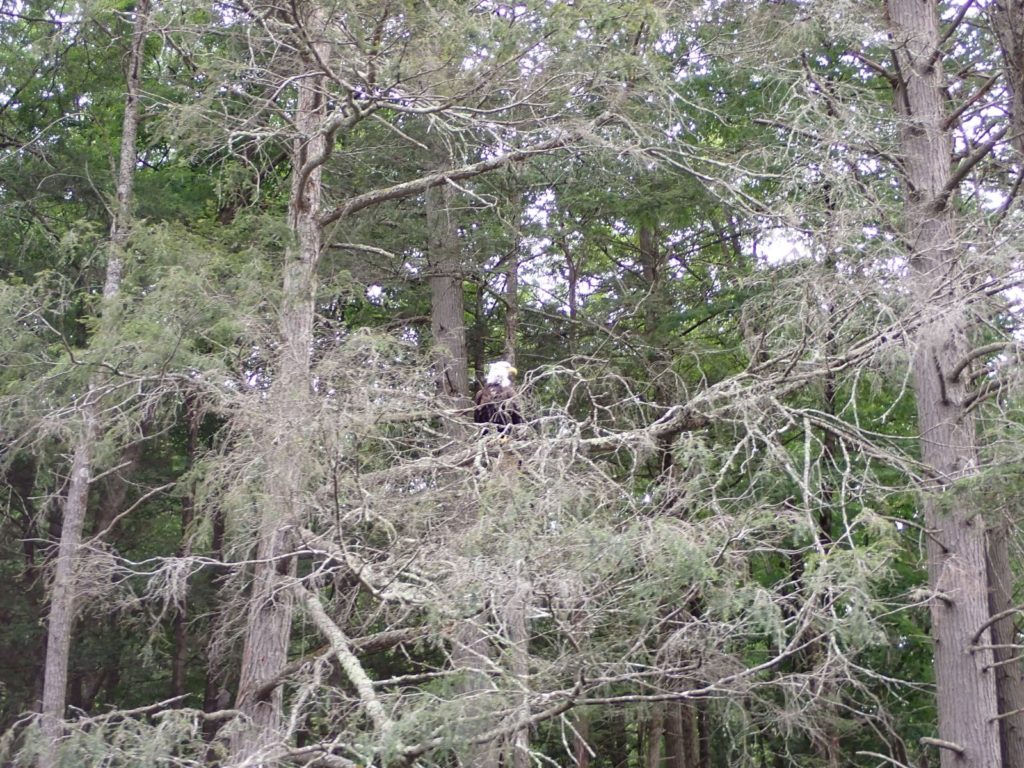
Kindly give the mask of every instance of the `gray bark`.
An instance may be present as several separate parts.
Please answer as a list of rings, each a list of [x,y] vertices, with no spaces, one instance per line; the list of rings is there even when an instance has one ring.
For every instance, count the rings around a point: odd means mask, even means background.
[[[998,703],[1002,768],[1022,768],[1024,764],[1024,678],[1019,658],[1020,652],[1015,620],[1019,614],[1014,611],[1014,572],[1011,565],[1009,551],[1009,531],[1007,525],[998,525],[989,530],[988,557],[989,605],[991,616],[1003,616],[992,623],[991,632],[994,659],[998,665],[995,669]]]
[[[285,252],[282,298],[278,322],[280,346],[267,406],[262,444],[266,446],[264,493],[257,550],[242,658],[236,707],[247,719],[248,727],[233,732],[230,751],[236,761],[262,753],[282,739],[282,692],[279,685],[263,698],[257,695],[263,683],[286,665],[294,605],[292,592],[280,588],[280,575],[295,572],[290,531],[301,520],[303,489],[303,447],[302,426],[308,417],[310,393],[310,355],[313,333],[316,270],[322,247],[323,230],[318,219],[322,192],[321,163],[327,155],[326,137],[320,130],[325,113],[321,73],[298,79],[295,125],[297,134],[292,151],[293,177],[288,220],[295,239]],[[324,22],[314,14],[304,24],[307,34],[316,35]],[[322,41],[312,43],[320,61],[328,60],[330,45]],[[307,60],[310,71],[319,72],[319,64]]]
[[[1015,615],[1007,615],[991,625],[995,661],[1000,665],[995,668],[999,709],[1002,716],[999,722],[1002,759],[1004,768],[1024,768],[1024,678],[1016,647]],[[992,26],[1000,45],[1004,74],[1004,83],[1007,90],[1011,142],[1018,155],[1019,173],[1024,174],[1024,0],[995,0],[988,7]],[[989,531],[989,558],[988,571],[990,588],[989,603],[992,616],[1008,611],[1014,604],[1014,582],[1009,553],[1009,530],[1007,525],[997,525]]]
[[[992,768],[1001,764],[996,689],[990,631],[982,630],[989,616],[985,522],[957,492],[953,484],[978,473],[975,422],[962,406],[967,388],[962,374],[954,381],[949,374],[968,351],[968,322],[957,298],[961,256],[954,213],[948,204],[952,143],[946,121],[943,74],[938,51],[940,38],[936,0],[887,0],[894,59],[898,68],[895,108],[902,120],[901,145],[905,171],[906,231],[910,261],[909,286],[920,305],[934,309],[934,319],[918,332],[912,363],[922,457],[936,479],[922,497],[928,540],[928,578],[935,596],[931,604],[939,738],[960,748],[939,750],[941,768]]]
[[[426,209],[428,232],[429,281],[431,292],[431,326],[438,366],[439,390],[462,407],[469,407],[468,359],[464,307],[461,249],[451,211],[452,187],[445,185],[429,189],[426,193]]]
[[[75,569],[86,516],[94,461],[93,449],[102,434],[100,393],[101,382],[94,378],[82,403],[82,422],[73,454],[67,494],[64,500],[60,540],[57,553],[48,614],[46,654],[41,710],[44,733],[53,751],[63,731],[63,721],[67,699],[68,669],[72,635],[77,608],[75,578]],[[149,10],[149,0],[140,0],[136,7],[136,17],[130,46],[126,76],[126,94],[116,192],[116,203],[112,222],[104,287],[107,311],[120,289],[123,267],[123,253],[131,230],[135,168],[137,157],[136,143],[139,121],[140,80]],[[50,765],[56,763],[54,751],[43,756]],[[103,328],[109,327],[113,320],[105,314]]]
[[[482,698],[481,693],[491,688],[486,672],[491,654],[490,640],[485,630],[480,626],[479,619],[471,619],[461,623],[456,630],[451,653],[452,666],[456,669],[465,670],[465,677],[460,686],[460,693],[465,700],[472,701],[475,696]],[[467,748],[465,758],[460,764],[474,768],[499,768],[501,756],[499,745],[495,741]],[[478,721],[477,731],[486,731],[492,724],[485,721]],[[476,732],[468,732],[463,734],[467,739],[475,736]]]
[[[1010,102],[1009,107],[1011,141],[1019,154],[1024,156],[1024,0],[994,0],[988,8],[992,25],[1000,46],[1005,74],[1004,82],[1008,92]]]
[[[662,748],[665,732],[664,704],[654,704],[648,725],[648,734],[645,761],[645,768],[659,768],[662,764]]]
[[[590,768],[591,762],[591,749],[589,744],[590,730],[590,720],[586,713],[580,713],[577,717],[574,724],[575,733],[573,739],[573,765],[577,768]]]
[[[522,694],[522,705],[514,717],[519,720],[528,720],[530,715],[529,696],[529,655],[528,651],[529,635],[527,620],[527,610],[532,592],[532,587],[528,581],[520,577],[516,581],[515,591],[508,598],[504,611],[503,622],[510,651],[510,672],[515,679]],[[529,768],[531,763],[529,751],[529,733],[527,728],[523,728],[512,735],[509,739],[509,744],[512,759],[505,762],[513,768]]]
[[[503,358],[516,367],[516,352],[519,323],[519,311],[518,288],[519,264],[518,253],[514,252],[509,257],[509,261],[506,271],[506,284],[504,293],[505,303],[505,337]]]
[[[665,706],[664,730],[665,744],[665,765],[669,768],[700,768],[701,762],[697,712],[695,706],[687,702],[668,702]]]

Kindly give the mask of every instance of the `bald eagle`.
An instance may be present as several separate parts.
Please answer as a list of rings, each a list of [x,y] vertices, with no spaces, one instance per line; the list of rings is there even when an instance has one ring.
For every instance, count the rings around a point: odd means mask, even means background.
[[[499,433],[507,433],[511,425],[522,424],[524,421],[515,400],[516,394],[511,378],[518,372],[507,360],[490,363],[484,387],[475,396],[474,422],[478,424],[495,424]]]

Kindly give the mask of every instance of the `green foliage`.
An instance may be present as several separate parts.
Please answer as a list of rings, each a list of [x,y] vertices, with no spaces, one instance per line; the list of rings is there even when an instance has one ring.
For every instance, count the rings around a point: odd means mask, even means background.
[[[300,510],[285,532],[300,554],[293,570],[350,639],[407,629],[416,639],[358,656],[395,726],[382,740],[350,681],[331,665],[317,627],[294,618],[286,699],[296,744],[337,742],[339,756],[385,765],[405,745],[430,742],[423,764],[473,763],[473,735],[573,698],[577,709],[530,726],[536,758],[563,765],[575,717],[588,719],[595,767],[644,764],[654,718],[666,695],[692,696],[713,765],[822,764],[821,738],[833,739],[851,765],[932,733],[935,716],[917,483],[923,478],[903,340],[921,319],[903,287],[891,90],[853,50],[879,58],[878,19],[837,4],[520,3],[516,4],[333,2],[326,37],[338,52],[321,95],[329,118],[348,117],[323,164],[323,213],[351,198],[581,130],[574,147],[449,186],[472,369],[515,350],[527,427],[508,436],[480,435],[457,405],[439,396],[431,326],[431,228],[423,195],[397,195],[325,228],[311,301],[308,385],[282,397],[282,353],[291,339],[281,275],[297,258],[291,183],[305,139],[295,129],[300,66],[313,66],[288,9],[251,19],[238,8],[158,7],[146,45],[134,215],[118,296],[102,297],[124,100],[123,63],[134,3],[103,0],[54,9],[28,0],[0,20],[0,461],[7,501],[0,531],[1,762],[32,765],[44,747],[35,724],[13,724],[32,707],[42,659],[46,580],[85,402],[102,413],[80,574],[83,596],[71,663],[73,711],[60,765],[206,765],[224,757],[191,709],[116,714],[168,698],[172,658],[185,652],[188,703],[234,689],[258,544],[280,508]],[[990,525],[1016,522],[1022,454],[1013,361],[994,359],[974,380],[1000,380],[1000,397],[981,403],[982,469],[957,489]],[[985,281],[998,271],[993,231],[1014,251],[1019,238],[1007,225],[981,214],[970,238]],[[458,633],[471,618],[489,635],[477,666],[454,668]],[[958,201],[964,216],[1008,193],[1006,168],[977,182],[978,200]],[[1015,309],[986,305],[986,342],[1017,333]],[[294,474],[294,499],[273,496],[266,478]],[[524,617],[507,612],[523,583],[531,591]],[[697,417],[663,433],[654,428],[683,409]],[[769,247],[781,238],[798,257],[784,262]],[[957,64],[983,60],[978,46],[956,52]],[[516,620],[528,628],[528,640],[512,639]]]

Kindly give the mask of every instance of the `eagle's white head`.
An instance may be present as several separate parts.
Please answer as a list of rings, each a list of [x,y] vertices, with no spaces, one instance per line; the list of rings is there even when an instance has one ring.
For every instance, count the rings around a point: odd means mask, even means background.
[[[486,383],[507,387],[512,385],[511,377],[517,374],[517,369],[506,361],[499,361],[490,363],[486,377]]]

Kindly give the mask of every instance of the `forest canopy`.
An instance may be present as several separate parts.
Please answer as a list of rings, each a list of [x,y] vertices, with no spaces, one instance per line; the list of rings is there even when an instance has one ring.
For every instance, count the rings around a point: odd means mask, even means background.
[[[0,0],[0,488],[0,766],[203,766],[703,768],[782,766],[1024,768],[1024,646],[1020,632],[1021,320],[1024,159],[1024,2],[1017,0],[772,1],[480,0]],[[502,371],[501,408],[479,404],[491,371]]]

